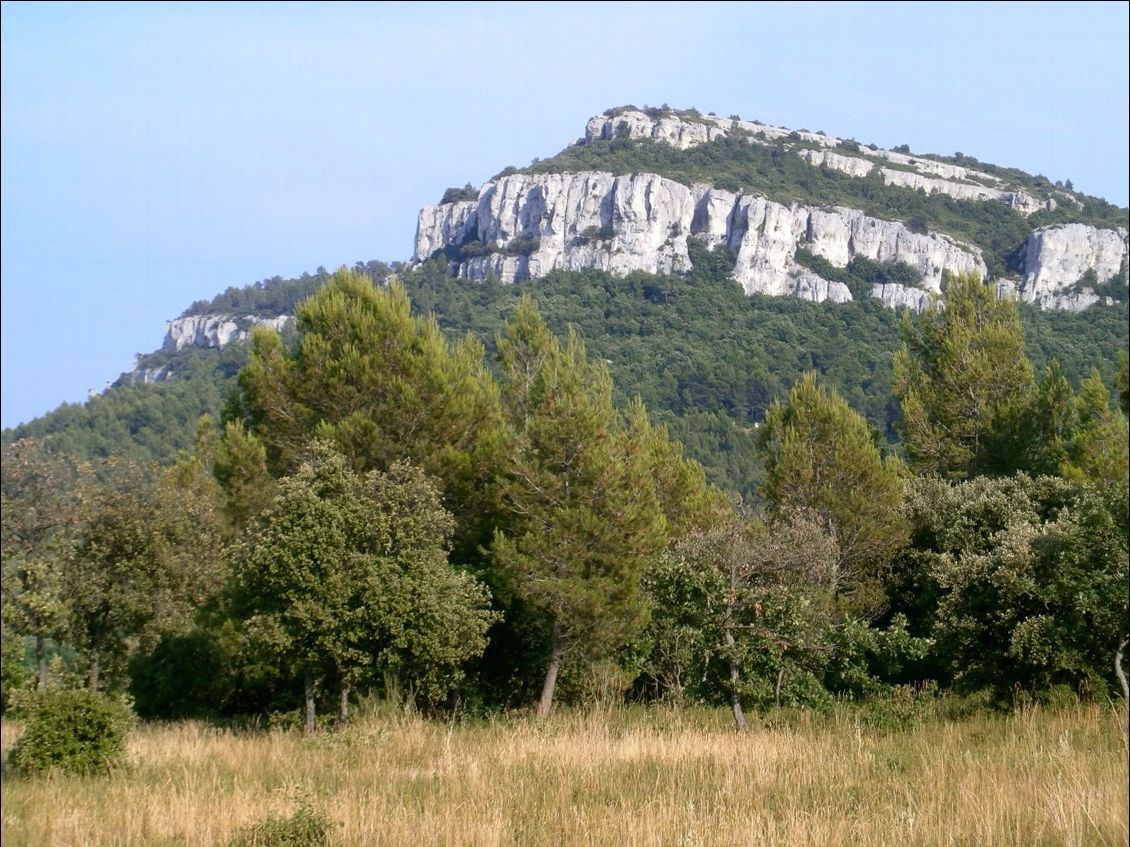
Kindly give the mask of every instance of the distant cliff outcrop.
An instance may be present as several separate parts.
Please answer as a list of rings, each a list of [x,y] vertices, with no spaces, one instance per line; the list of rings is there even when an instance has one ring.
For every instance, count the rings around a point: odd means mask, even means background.
[[[795,142],[800,155],[815,166],[821,165],[861,178],[877,171],[886,184],[943,194],[959,199],[1000,201],[1027,215],[1056,204],[1054,199],[1043,201],[1017,188],[1003,187],[1001,178],[978,170],[871,146],[862,147],[854,142],[818,133],[791,130],[738,119],[701,115],[691,118],[672,113],[653,116],[639,110],[624,110],[590,119],[586,126],[585,141],[608,140],[618,137],[651,139],[683,149],[737,134],[753,143]],[[835,149],[854,147],[856,154],[845,154]],[[816,145],[814,149],[799,145]]]
[[[165,338],[162,346],[162,350],[179,350],[189,346],[205,348],[221,348],[232,342],[245,339],[254,326],[267,326],[280,330],[293,318],[287,315],[272,317],[217,315],[188,315],[168,322]]]
[[[491,274],[505,283],[540,277],[554,270],[600,269],[620,276],[635,271],[664,274],[689,270],[688,238],[699,238],[709,247],[730,250],[735,256],[733,276],[747,292],[842,302],[853,299],[844,283],[824,279],[795,260],[798,247],[841,267],[857,256],[880,262],[903,262],[921,274],[923,288],[909,292],[902,286],[886,286],[874,293],[890,305],[919,307],[931,293],[939,293],[943,272],[986,274],[978,249],[937,233],[914,233],[901,223],[876,219],[847,208],[820,209],[798,204],[787,206],[760,197],[725,191],[705,185],[686,186],[650,173],[616,177],[608,173],[591,172],[574,174],[512,175],[484,185],[477,200],[427,207],[419,214],[415,258],[422,262],[439,250],[458,254],[451,264],[455,275],[474,281]]]
[[[654,173],[615,174],[602,171],[515,173],[511,169],[473,193],[420,210],[413,261],[445,255],[453,275],[473,281],[491,277],[507,283],[541,277],[556,270],[598,269],[618,276],[638,271],[656,274],[685,273],[691,266],[688,239],[698,239],[709,248],[727,250],[733,257],[732,275],[747,293],[846,302],[854,297],[845,283],[819,275],[804,258],[815,256],[841,269],[857,258],[906,265],[918,275],[918,284],[878,283],[868,293],[890,306],[919,310],[940,292],[945,274],[988,274],[981,248],[964,240],[900,220],[887,220],[847,206],[781,201],[758,193],[725,190],[707,182],[686,183]],[[1056,197],[1038,198],[999,176],[973,168],[807,132],[799,132],[731,118],[626,109],[591,118],[578,145],[640,138],[684,150],[725,138],[741,138],[752,144],[786,144],[808,164],[928,195],[940,194],[962,201],[1001,203],[1025,216],[1057,208]],[[1102,289],[1126,280],[1127,231],[1079,224],[1036,227],[1013,258],[1012,275],[996,279],[1000,292],[1046,308],[1080,310],[1106,297]],[[1080,205],[1069,191],[1059,191],[1060,202]]]

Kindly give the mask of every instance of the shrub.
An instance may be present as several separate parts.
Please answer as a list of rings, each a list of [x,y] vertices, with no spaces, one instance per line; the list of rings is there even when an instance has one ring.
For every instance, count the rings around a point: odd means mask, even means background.
[[[333,824],[322,812],[303,807],[289,818],[272,816],[261,822],[247,826],[238,832],[233,840],[229,842],[229,847],[321,847],[330,843],[330,836]]]
[[[506,252],[510,254],[528,256],[537,251],[540,245],[540,236],[533,234],[524,234],[515,238],[507,245]]]
[[[23,640],[5,631],[0,646],[0,713],[6,713],[10,707],[12,694],[29,685],[33,679],[33,673],[24,661],[24,647]]]
[[[480,191],[468,183],[461,188],[455,187],[449,187],[444,193],[440,202],[444,204],[472,200],[478,200]]]
[[[224,669],[231,666],[234,657],[228,655],[215,634],[204,630],[195,630],[185,634],[165,635],[152,651],[134,656],[130,663],[130,692],[134,699],[134,710],[143,718],[179,719],[195,717],[210,717],[220,712],[226,700],[234,693],[235,681]]]
[[[612,224],[606,224],[601,226],[593,225],[586,228],[578,235],[577,239],[578,243],[584,243],[601,240],[608,240],[612,238],[614,234],[614,230]]]
[[[36,696],[29,705],[26,732],[11,753],[11,761],[14,766],[30,773],[38,773],[56,769],[81,775],[102,773],[119,764],[123,756],[125,738],[130,722],[130,713],[124,706],[88,689],[74,690],[51,690]]]

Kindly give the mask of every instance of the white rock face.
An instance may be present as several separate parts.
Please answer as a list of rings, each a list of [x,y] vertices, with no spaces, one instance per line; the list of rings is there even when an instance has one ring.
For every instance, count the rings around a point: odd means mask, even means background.
[[[819,150],[801,148],[795,152],[814,166],[824,165],[855,177],[865,177],[877,166],[863,156],[844,155],[830,150],[843,142],[839,138],[709,115],[687,118],[669,114],[654,118],[639,110],[627,110],[613,117],[596,116],[587,121],[585,141],[608,140],[617,137],[655,140],[683,150],[737,132],[747,133],[754,143],[800,141],[821,146]],[[1045,202],[1021,190],[1001,188],[1001,179],[988,173],[961,166],[877,148],[868,148],[860,152],[912,170],[882,167],[881,171],[885,184],[947,195],[959,199],[1003,202],[1027,216],[1048,206],[1054,207],[1054,201]]]
[[[863,177],[867,175],[876,167],[875,163],[863,158],[838,154],[829,150],[817,150],[805,149],[800,151],[799,155],[814,166],[826,166],[854,177]]]
[[[626,110],[613,117],[602,115],[591,118],[586,125],[585,141],[608,140],[616,137],[657,140],[684,149],[738,132],[753,134],[754,140],[773,141],[793,135],[806,142],[834,148],[841,139],[804,131],[800,132],[753,122],[700,114],[697,118],[683,118],[670,113],[654,118],[639,110]]]
[[[879,148],[873,151],[869,150],[869,154],[886,160],[894,164],[915,168],[917,172],[927,175],[939,177],[946,180],[964,181],[969,180],[985,184],[994,184],[1002,182],[998,177],[984,172],[930,159],[919,157]]]
[[[940,193],[959,199],[981,201],[997,201],[1002,202],[1027,216],[1046,207],[1045,203],[1022,191],[1007,191],[970,183],[953,182],[906,171],[884,167],[880,169],[885,184],[923,191],[927,194]]]
[[[894,309],[909,309],[917,313],[923,311],[936,294],[917,288],[910,287],[895,283],[872,286],[872,296],[880,300],[888,307]]]
[[[1031,233],[1026,242],[1023,261],[1023,276],[1016,295],[1023,301],[1050,308],[1080,311],[1101,299],[1092,289],[1075,290],[1076,283],[1089,271],[1093,271],[1098,282],[1105,283],[1113,277],[1121,277],[1122,286],[1127,285],[1128,233],[1126,229],[1102,229],[1082,224],[1067,224],[1040,228]]]
[[[598,116],[591,118],[586,125],[586,140],[600,139],[609,140],[618,136],[630,138],[649,138],[682,149],[704,143],[726,135],[726,130],[711,121],[686,121],[675,115],[668,115],[655,119],[640,111],[627,111],[613,118]]]
[[[496,252],[466,258],[451,265],[456,276],[478,281],[490,276],[506,283],[541,277],[552,271],[594,268],[621,276],[637,270],[661,275],[690,269],[687,237],[696,236],[712,249],[730,249],[736,257],[733,275],[746,292],[841,303],[853,299],[844,283],[825,280],[795,260],[799,246],[841,268],[858,255],[877,262],[904,262],[923,275],[923,288],[916,294],[900,286],[885,286],[876,295],[891,305],[918,307],[940,289],[943,272],[986,274],[978,250],[939,233],[915,234],[900,223],[868,217],[858,210],[781,204],[756,195],[744,195],[700,185],[689,187],[650,173],[616,177],[601,171],[569,174],[513,175],[483,185],[473,215],[462,209],[425,208],[419,215],[416,261],[428,260],[433,251],[473,243]],[[526,242],[529,255],[517,255],[512,251],[517,238]]]
[[[859,256],[878,262],[901,262],[918,271],[923,277],[922,286],[927,291],[939,294],[943,274],[973,274],[984,279],[987,270],[978,249],[939,233],[920,234],[912,232],[901,223],[870,217],[858,210],[836,207],[830,210],[812,210],[809,217],[808,250],[838,266],[844,266],[852,258]]]
[[[136,384],[156,384],[167,380],[171,375],[171,370],[168,365],[159,367],[142,369],[136,369],[127,375],[129,382]]]
[[[484,185],[472,217],[463,219],[464,210],[445,215],[441,207],[426,207],[418,220],[416,261],[424,261],[434,250],[462,242],[451,237],[461,235],[464,243],[474,240],[504,252],[470,258],[457,264],[457,276],[480,280],[489,273],[505,282],[541,277],[554,270],[594,268],[622,275],[635,271],[663,274],[689,269],[686,240],[695,206],[692,189],[650,173],[615,177],[605,172],[583,172],[570,174],[512,175]],[[527,257],[504,254],[515,239],[536,239],[537,247]]]
[[[421,223],[417,230],[416,255],[430,255],[445,244],[465,242],[467,225],[473,223],[478,201],[460,201],[458,202],[426,207],[421,212]],[[427,212],[435,216],[424,224],[423,217]]]
[[[249,334],[252,326],[265,325],[280,329],[291,320],[292,316],[284,316],[265,318],[255,316],[235,317],[228,315],[190,315],[169,322],[162,349],[167,350],[179,350],[189,346],[208,348],[222,348],[233,341],[245,339]]]

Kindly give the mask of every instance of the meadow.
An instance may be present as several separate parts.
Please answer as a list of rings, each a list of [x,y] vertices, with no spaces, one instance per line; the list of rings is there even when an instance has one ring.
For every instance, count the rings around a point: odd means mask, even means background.
[[[140,725],[129,735],[128,764],[106,777],[27,777],[4,769],[1,837],[5,847],[227,845],[257,822],[306,810],[330,820],[333,845],[695,845],[849,845],[934,846],[1127,845],[1127,709],[1107,705],[1059,709],[1031,708],[1006,715],[983,712],[952,721],[928,717],[885,725],[846,707],[824,716],[787,711],[755,720],[749,733],[737,735],[725,711],[657,707],[563,710],[544,723],[524,715],[447,723],[384,707],[371,708],[344,729],[305,737],[295,730],[227,730],[198,722]],[[19,736],[20,724],[6,720],[1,737],[5,757]]]

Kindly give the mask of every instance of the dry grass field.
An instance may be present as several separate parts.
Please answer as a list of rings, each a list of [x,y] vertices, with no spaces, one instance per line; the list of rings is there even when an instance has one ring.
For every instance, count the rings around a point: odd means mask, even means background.
[[[928,720],[906,729],[868,729],[847,710],[827,718],[778,720],[740,736],[733,732],[725,712],[655,708],[563,713],[542,725],[522,716],[453,726],[378,709],[342,731],[309,738],[283,731],[231,732],[196,723],[142,726],[130,735],[129,766],[104,778],[30,778],[4,772],[2,792],[3,847],[77,847],[81,845],[225,845],[246,825],[308,806],[334,821],[333,845],[726,845],[863,845],[976,847],[1127,844],[1127,710],[1084,706],[1059,711],[1035,709],[1009,716],[983,715],[952,722]],[[3,726],[4,755],[18,737],[19,727]]]

